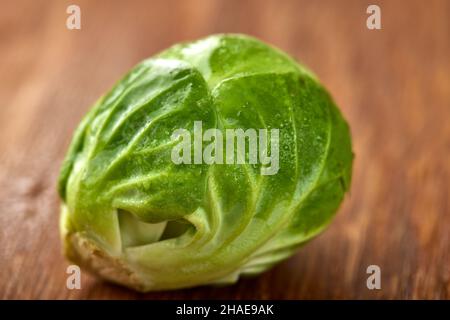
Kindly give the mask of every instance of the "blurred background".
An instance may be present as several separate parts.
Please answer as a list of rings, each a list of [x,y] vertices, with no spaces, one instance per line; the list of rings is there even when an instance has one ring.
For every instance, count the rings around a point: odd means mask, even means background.
[[[450,294],[450,24],[450,1],[352,1],[245,0],[77,1],[0,0],[0,299],[111,299],[233,298],[240,299],[450,299]],[[106,283],[82,272],[82,290],[67,290],[66,285],[68,262],[62,257],[58,234],[59,202],[55,187],[59,168],[75,127],[94,101],[114,84],[127,70],[140,61],[177,42],[196,39],[211,34],[224,32],[246,33],[281,48],[313,70],[332,94],[351,126],[356,157],[351,191],[328,230],[299,251],[298,254],[257,278],[245,279],[230,287],[205,287],[179,291],[141,294]],[[376,3],[381,9],[382,30],[370,30],[366,27],[367,7]],[[76,3],[81,9],[81,30],[66,29],[67,7]],[[381,269],[381,290],[369,290],[366,285],[368,265],[378,265]]]

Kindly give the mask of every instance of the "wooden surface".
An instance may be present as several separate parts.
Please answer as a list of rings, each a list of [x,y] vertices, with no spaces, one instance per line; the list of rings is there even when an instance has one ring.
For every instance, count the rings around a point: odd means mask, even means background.
[[[0,13],[0,298],[81,299],[137,298],[142,299],[251,298],[294,299],[342,298],[392,299],[405,298],[450,299],[450,124],[450,1],[206,1],[31,1],[0,1]],[[257,278],[241,280],[237,285],[221,288],[209,287],[144,295],[106,283],[82,273],[82,290],[66,290],[66,260],[61,256],[58,230],[59,202],[55,188],[59,167],[74,129],[91,104],[134,64],[178,41],[189,40],[220,32],[240,32],[254,35],[287,51],[313,69],[329,89],[351,125],[356,156],[352,189],[329,229],[290,259]],[[81,6],[82,30],[70,31],[65,28],[66,7],[73,2]],[[381,6],[382,14],[382,30],[371,31],[366,28],[366,7],[373,2]],[[382,273],[382,289],[371,291],[366,288],[366,267],[373,264],[379,265]]]

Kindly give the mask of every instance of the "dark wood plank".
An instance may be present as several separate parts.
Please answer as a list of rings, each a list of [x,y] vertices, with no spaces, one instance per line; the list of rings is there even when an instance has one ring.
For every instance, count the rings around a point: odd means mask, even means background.
[[[69,32],[65,27],[67,1],[20,1],[0,1],[0,298],[117,299],[230,298],[314,299],[321,298],[409,298],[450,299],[450,211],[449,207],[450,155],[450,76],[450,1],[377,1],[382,10],[382,30],[370,31],[365,26],[367,2],[357,1],[277,1],[273,0],[229,1],[77,1],[82,11],[82,30]],[[83,274],[81,290],[68,291],[65,285],[67,263],[60,253],[58,229],[59,203],[55,188],[59,167],[74,129],[91,104],[134,64],[176,42],[193,39],[217,32],[240,32],[254,35],[283,49],[302,61],[315,71],[332,93],[351,125],[356,156],[352,189],[334,222],[325,233],[300,250],[298,254],[257,278],[241,280],[237,285],[221,288],[209,287],[141,295]],[[372,292],[366,288],[366,267],[372,264],[380,265],[382,272],[382,290]]]

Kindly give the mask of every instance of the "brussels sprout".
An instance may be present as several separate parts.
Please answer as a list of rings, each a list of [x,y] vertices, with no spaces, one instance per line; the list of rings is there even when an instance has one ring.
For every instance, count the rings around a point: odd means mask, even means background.
[[[248,36],[238,35],[214,35],[198,41],[176,45],[136,66],[104,96],[92,108],[82,121],[75,133],[59,177],[59,192],[62,202],[60,227],[65,255],[74,262],[106,279],[142,291],[174,289],[210,284],[227,284],[236,282],[239,277],[259,274],[294,253],[298,247],[316,235],[327,226],[349,188],[353,155],[348,126],[330,97],[313,74],[284,53]],[[173,133],[181,128],[193,134],[195,121],[201,121],[203,129],[278,129],[279,168],[275,174],[261,174],[265,165],[260,163],[174,163],[170,157],[179,140],[173,138]]]

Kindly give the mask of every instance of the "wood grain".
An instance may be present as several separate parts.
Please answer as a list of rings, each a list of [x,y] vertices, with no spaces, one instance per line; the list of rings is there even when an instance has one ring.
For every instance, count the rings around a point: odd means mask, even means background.
[[[76,1],[82,12],[82,30],[76,31],[66,30],[66,8],[73,1],[0,1],[0,299],[31,299],[175,299],[225,298],[242,299],[348,299],[450,299],[450,124],[450,1],[375,1],[382,9],[382,30],[368,30],[365,25],[368,1],[229,1]],[[220,288],[209,287],[178,291],[141,294],[106,283],[82,273],[82,290],[68,290],[65,285],[67,261],[61,256],[58,229],[59,203],[55,188],[59,167],[74,129],[91,104],[134,64],[176,42],[194,39],[217,32],[241,32],[256,36],[285,50],[315,71],[329,89],[351,125],[356,156],[351,194],[347,197],[334,222],[326,232],[300,250],[298,254],[257,278],[242,280],[234,286]],[[372,264],[380,265],[382,273],[382,289],[371,291],[366,288],[366,267]]]

